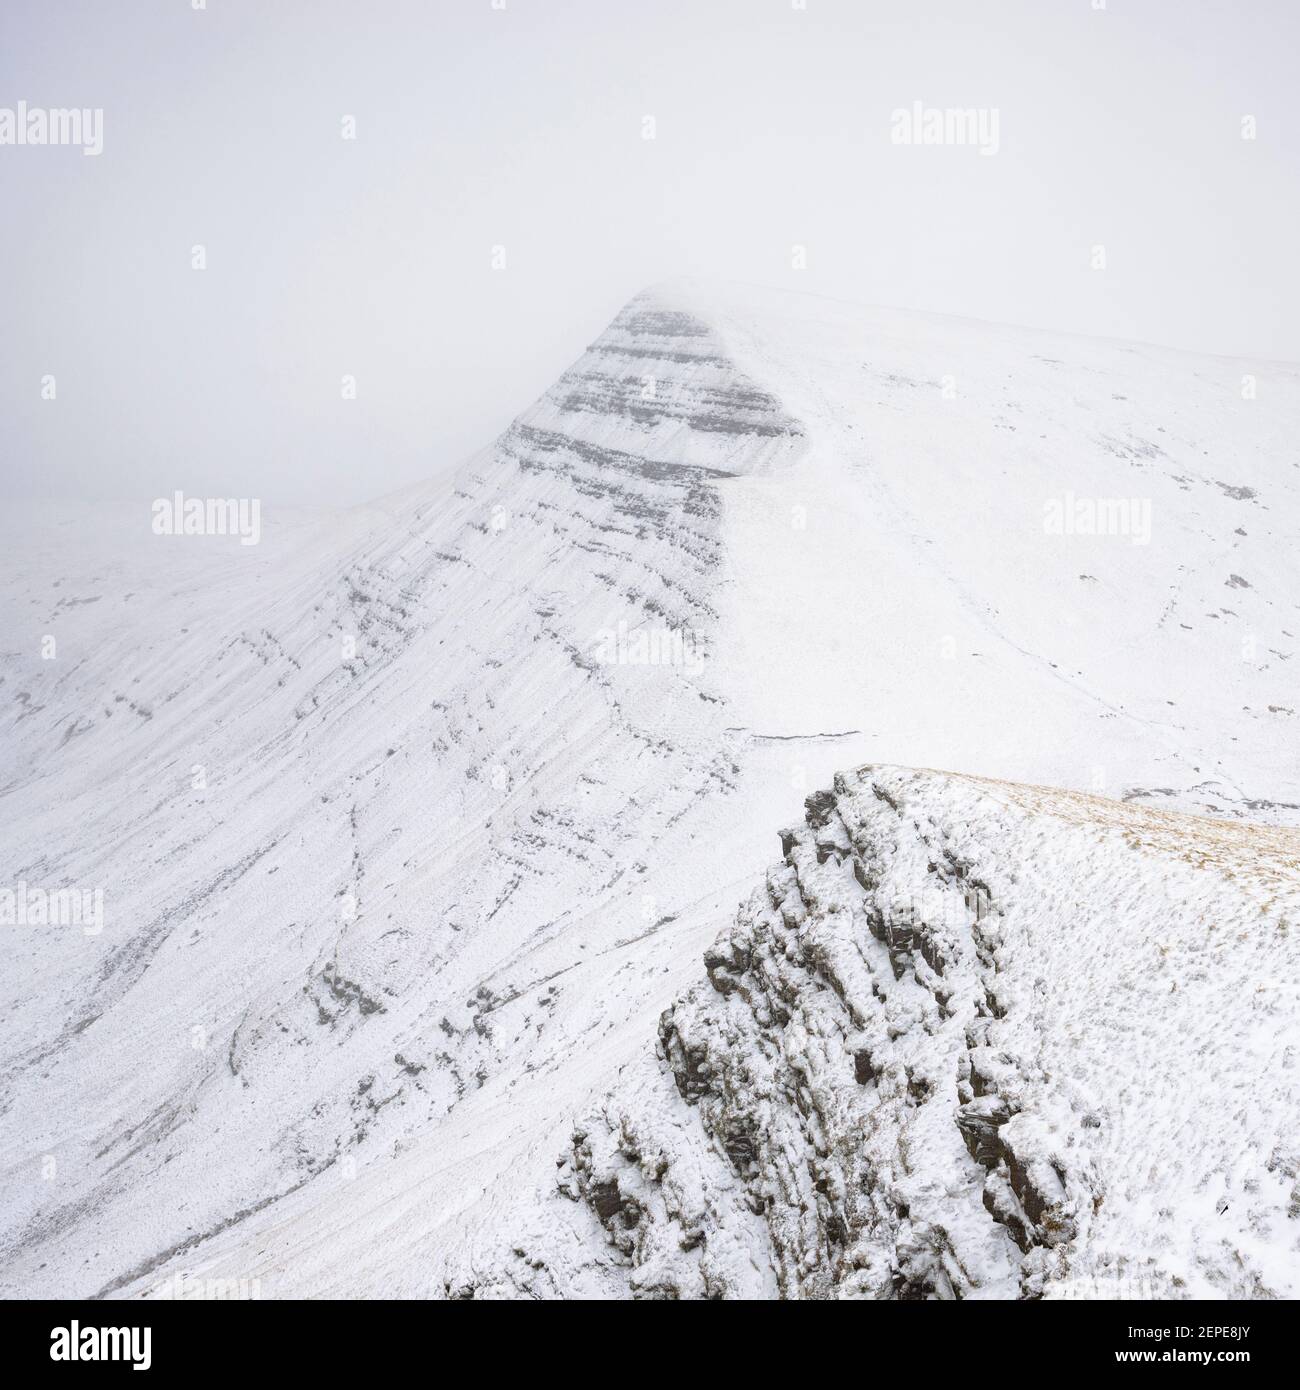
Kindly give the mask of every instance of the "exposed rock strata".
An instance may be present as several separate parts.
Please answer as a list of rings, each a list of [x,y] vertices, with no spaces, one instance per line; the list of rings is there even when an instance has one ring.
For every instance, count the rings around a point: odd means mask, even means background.
[[[807,800],[806,825],[783,834],[784,858],[703,960],[707,979],[661,1016],[656,1061],[631,1077],[575,1133],[559,1187],[591,1208],[637,1296],[898,1298],[1280,1294],[1293,1284],[1299,1233],[1293,1139],[1299,1107],[1294,989],[1274,997],[1245,1037],[1236,1014],[1245,989],[1268,990],[1283,959],[1293,963],[1300,884],[1294,831],[1251,831],[1072,795],[925,773],[866,767]],[[1246,1113],[1265,1094],[1259,1113],[1272,1138],[1248,1131]]]

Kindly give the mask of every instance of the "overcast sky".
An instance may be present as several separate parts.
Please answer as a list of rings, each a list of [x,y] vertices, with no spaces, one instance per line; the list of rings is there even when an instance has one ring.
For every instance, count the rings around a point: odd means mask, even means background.
[[[197,12],[188,0],[1,0],[0,106],[103,108],[103,150],[0,145],[0,457],[5,495],[118,497],[188,492],[326,505],[358,502],[446,469],[494,437],[645,284],[682,274],[752,281],[852,299],[1228,353],[1300,360],[1300,82],[1300,3],[1284,0],[1042,0],[889,0],[573,0],[210,0]],[[998,150],[892,143],[891,113],[914,104],[998,110]],[[1106,246],[1107,270],[1089,269],[1093,245]],[[807,246],[807,270],[791,268],[793,244]],[[357,399],[342,399],[343,375],[355,376]]]

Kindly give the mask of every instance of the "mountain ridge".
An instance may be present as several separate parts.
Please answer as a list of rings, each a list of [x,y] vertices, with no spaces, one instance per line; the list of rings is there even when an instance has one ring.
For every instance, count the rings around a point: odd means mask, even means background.
[[[642,1054],[660,1011],[688,988],[720,924],[769,860],[772,829],[842,766],[924,763],[1283,825],[1300,821],[1300,776],[1277,752],[1290,730],[1296,564],[1283,519],[1295,514],[1296,378],[1260,370],[1258,399],[1242,401],[1221,368],[1100,344],[1048,361],[1042,334],[919,324],[909,316],[700,287],[637,295],[577,364],[452,479],[280,540],[271,516],[260,544],[223,552],[216,538],[143,538],[86,526],[32,538],[7,572],[4,730],[11,820],[4,881],[104,888],[107,926],[98,938],[13,926],[5,1008],[0,1287],[9,1293],[133,1294],[197,1265],[229,1259],[244,1272],[281,1238],[313,1248],[299,1271],[271,1256],[263,1289],[446,1291],[434,1250],[452,1231],[492,1249],[504,1191],[543,1182],[575,1115]],[[1090,497],[1149,497],[1152,537],[1050,535],[1042,507],[1071,487]],[[312,1217],[365,1190],[405,1213],[413,1232],[371,1249],[364,1232],[322,1251]],[[601,639],[625,631],[688,635],[703,661],[639,662]],[[619,1291],[625,1276],[574,1227],[581,1288]],[[414,1194],[447,1173],[448,1190],[420,1212],[387,1187],[398,1173]]]

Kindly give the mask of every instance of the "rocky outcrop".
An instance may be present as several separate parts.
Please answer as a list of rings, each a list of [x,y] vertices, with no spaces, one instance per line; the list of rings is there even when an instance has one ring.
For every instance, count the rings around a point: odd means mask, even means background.
[[[1289,944],[1300,893],[1295,832],[1257,832],[1070,795],[929,773],[865,767],[808,800],[806,824],[783,835],[784,859],[704,959],[706,981],[662,1014],[655,1058],[577,1129],[561,1170],[561,1192],[588,1205],[638,1296],[931,1298],[1149,1294],[1283,1292],[1299,1234],[1282,1135],[1296,1132],[1298,1019],[1293,990],[1262,1032],[1244,1027],[1242,999]],[[1169,1213],[1226,1206],[1217,1229]],[[1221,1220],[1236,1200],[1246,1208],[1229,1228]],[[1253,1098],[1263,1131],[1244,1119]]]

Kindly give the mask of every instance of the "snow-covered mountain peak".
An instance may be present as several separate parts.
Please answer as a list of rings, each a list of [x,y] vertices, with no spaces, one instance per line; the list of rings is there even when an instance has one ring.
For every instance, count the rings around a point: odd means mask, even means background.
[[[629,302],[574,366],[513,427],[529,444],[544,450],[556,439],[611,467],[632,466],[647,476],[673,466],[700,467],[722,477],[767,471],[792,452],[790,445],[803,431],[773,395],[743,375],[708,319],[679,305],[692,296],[661,287],[646,290]],[[629,435],[636,441],[636,449],[628,450]]]
[[[839,768],[900,763],[1101,794],[1134,835],[1141,804],[1285,826],[1300,820],[1295,724],[1297,372],[738,288],[675,283],[638,294],[551,389],[454,477],[338,518],[289,525],[266,508],[261,541],[152,533],[147,503],[119,526],[97,512],[17,538],[4,586],[5,885],[103,892],[103,930],[92,934],[29,921],[11,926],[3,993],[3,1282],[10,1293],[136,1293],[197,1264],[257,1271],[270,1292],[427,1292],[459,1279],[445,1255],[454,1247],[480,1285],[496,1269],[498,1236],[551,1218],[555,1159],[620,1068],[644,1059],[659,1014],[697,979],[699,959],[771,858],[774,832]],[[583,1203],[573,1286],[627,1289]],[[352,1241],[332,1238],[347,1210],[366,1214]]]

